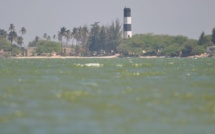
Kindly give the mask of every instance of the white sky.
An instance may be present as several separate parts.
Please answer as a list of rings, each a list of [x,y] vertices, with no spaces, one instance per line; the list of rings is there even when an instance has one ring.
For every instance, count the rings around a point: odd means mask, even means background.
[[[122,24],[123,21],[123,8],[126,6],[132,8],[132,26],[134,34],[141,33],[167,34],[172,35],[184,35],[190,38],[198,39],[203,30],[206,34],[211,34],[212,30],[215,26],[215,0],[0,0],[0,29],[8,30],[8,28],[11,23],[15,25],[17,32],[24,26],[27,30],[27,34],[24,37],[26,46],[29,41],[31,41],[37,36],[43,37],[42,36],[45,32],[52,37],[55,34],[64,26],[68,29],[72,30],[74,27],[86,25],[91,26],[89,25],[97,21],[104,25],[110,24],[114,19],[119,18]]]

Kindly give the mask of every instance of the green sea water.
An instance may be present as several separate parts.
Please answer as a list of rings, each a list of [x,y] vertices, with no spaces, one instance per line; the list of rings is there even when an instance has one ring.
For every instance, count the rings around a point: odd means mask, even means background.
[[[0,59],[0,134],[204,134],[215,134],[215,58],[210,58],[191,59],[185,58],[170,58],[152,59],[130,58],[118,58],[114,59]]]

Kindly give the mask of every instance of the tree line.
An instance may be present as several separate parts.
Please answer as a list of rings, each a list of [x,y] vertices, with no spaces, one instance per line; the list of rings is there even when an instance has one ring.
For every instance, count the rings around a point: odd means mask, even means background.
[[[48,45],[41,45],[41,43],[53,41],[51,42],[55,43],[53,42],[57,39],[60,44],[61,50],[56,52],[62,55],[63,55],[63,48],[67,47],[71,47],[73,51],[73,55],[89,56],[96,55],[111,55],[117,52],[117,47],[120,43],[122,39],[121,35],[122,33],[121,29],[121,25],[118,19],[117,19],[111,23],[112,24],[107,26],[101,25],[99,25],[99,22],[96,22],[89,27],[87,26],[83,26],[75,27],[71,30],[70,30],[65,27],[60,28],[60,29],[57,33],[57,35],[53,35],[53,36],[52,40],[50,35],[49,37],[45,32],[42,38],[38,36],[36,36],[34,40],[30,42],[28,46],[30,47],[34,47],[43,46],[44,48],[43,47],[44,51],[46,49],[47,50]]]
[[[212,34],[206,35],[202,32],[198,40],[192,39],[187,38],[189,37],[183,36],[158,35],[150,34],[136,34],[131,38],[122,40],[122,28],[118,18],[109,25],[105,26],[101,25],[97,22],[89,26],[84,26],[74,27],[71,31],[65,27],[60,28],[58,32],[55,35],[51,36],[46,33],[44,33],[42,37],[36,36],[33,41],[29,42],[28,47],[35,47],[35,55],[41,55],[45,53],[50,53],[54,52],[60,55],[64,55],[63,48],[70,47],[72,51],[71,54],[74,55],[85,56],[108,55],[112,55],[115,53],[119,53],[123,56],[162,56],[179,57],[177,56],[185,57],[193,55],[197,55],[206,52],[206,47],[215,45],[215,27],[212,31]],[[0,29],[0,49],[9,52],[13,55],[18,55],[21,51],[20,52],[24,40],[23,35],[27,32],[24,26],[19,31],[20,35],[16,32],[14,24],[10,24],[8,30]]]
[[[22,46],[24,42],[24,40],[23,35],[27,32],[25,27],[22,27],[19,32],[22,35],[18,35],[18,33],[16,31],[14,24],[10,24],[8,29],[8,33],[6,30],[2,29],[0,29],[0,49],[4,49],[2,50],[10,52],[12,55],[16,55],[20,53],[20,49]]]
[[[154,35],[150,33],[148,34],[137,34],[133,36],[133,37],[126,40],[123,40],[118,47],[118,52],[125,56],[156,56],[177,57],[184,57],[202,54],[202,53],[206,53],[206,48],[215,44],[215,27],[212,31],[212,34],[206,36],[204,32],[202,32],[198,40],[193,39],[189,39],[189,38],[185,36],[181,36],[159,35]]]

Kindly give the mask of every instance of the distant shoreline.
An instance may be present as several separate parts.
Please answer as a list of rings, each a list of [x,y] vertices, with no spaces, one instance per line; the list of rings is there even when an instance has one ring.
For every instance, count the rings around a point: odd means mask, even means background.
[[[112,56],[98,56],[92,57],[94,56],[89,57],[73,56],[64,56],[66,57],[62,56],[37,56],[21,57],[11,57],[11,59],[107,59],[120,58],[120,56],[118,55],[114,55]],[[165,58],[171,58],[171,57],[159,56],[141,56],[136,58],[149,59]],[[181,57],[172,57],[173,58],[205,58],[209,56],[204,55],[202,56],[197,56]],[[131,58],[129,57],[121,57],[124,58]]]
[[[118,57],[113,57],[109,56],[105,57],[87,57],[73,56],[65,56],[67,57],[59,56],[33,56],[29,57],[11,57],[14,59],[85,59],[90,58],[88,59],[92,58],[90,59],[97,58],[105,58],[103,59],[107,58],[105,59],[112,58],[116,58]]]
[[[22,56],[18,57],[9,57],[12,59],[104,59],[119,58],[129,58],[129,57],[123,57],[123,56],[121,57],[120,54],[114,54],[116,55],[108,56],[91,56],[87,57],[81,56],[62,56],[58,55],[50,56],[34,56],[20,57]],[[173,58],[203,58],[210,57],[210,55],[206,53],[203,53],[203,54],[191,56],[185,57],[172,57]],[[145,59],[162,58],[171,58],[171,57],[161,56],[140,56],[136,58],[140,58]],[[133,57],[130,57],[130,59],[131,58]]]
[[[109,59],[116,58],[120,58],[120,55],[118,54],[111,56],[91,56],[87,57],[77,56],[36,56],[20,57],[10,57],[13,59]],[[144,58],[148,59],[157,58],[165,58],[165,56],[141,56],[136,58]],[[124,58],[130,58],[128,57],[121,57]]]
[[[109,56],[97,56],[93,57],[93,56],[88,57],[76,56],[35,56],[21,57],[11,57],[14,59],[80,59],[95,58],[101,58],[105,59],[114,58],[118,58],[119,56],[119,54],[115,54],[117,55]]]

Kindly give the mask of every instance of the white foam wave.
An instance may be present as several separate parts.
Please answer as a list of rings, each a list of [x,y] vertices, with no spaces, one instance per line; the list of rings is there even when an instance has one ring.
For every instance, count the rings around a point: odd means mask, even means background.
[[[123,65],[121,64],[116,64],[117,67],[123,67]]]
[[[85,64],[85,66],[90,67],[99,67],[103,66],[103,64],[95,63],[87,63],[89,64]]]
[[[94,63],[89,63],[85,64],[75,64],[75,66],[80,67],[102,67],[103,65],[104,64]]]

